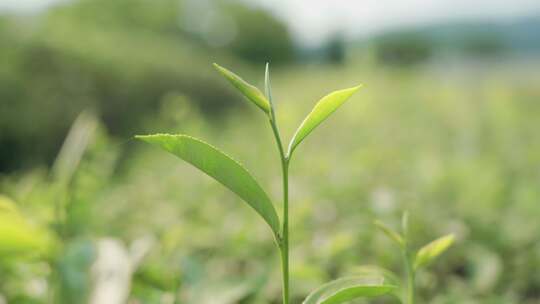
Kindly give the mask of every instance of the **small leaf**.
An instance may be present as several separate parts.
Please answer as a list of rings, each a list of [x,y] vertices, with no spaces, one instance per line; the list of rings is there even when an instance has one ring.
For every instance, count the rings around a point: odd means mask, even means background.
[[[451,234],[437,239],[428,244],[419,250],[416,256],[414,265],[415,269],[427,265],[448,249],[455,241],[455,235]]]
[[[216,148],[198,139],[185,135],[155,134],[157,135],[135,136],[137,138],[160,147],[165,150],[173,154],[196,167],[215,179],[236,194],[252,207],[268,224],[276,236],[279,235],[279,220],[276,212],[269,198],[260,185],[242,165],[227,155]]]
[[[376,220],[374,223],[377,228],[378,228],[384,233],[391,239],[395,241],[399,246],[403,247],[405,244],[405,242],[402,236],[389,227],[384,224],[383,222]]]
[[[352,275],[357,276],[380,276],[384,278],[386,283],[398,287],[400,284],[400,277],[391,271],[381,267],[373,265],[361,265],[363,266],[354,267],[351,272]]]
[[[395,290],[397,287],[391,284],[386,283],[384,277],[380,276],[356,276],[352,277],[341,278],[326,284],[317,289],[313,292],[304,300],[303,304],[334,304],[345,303],[352,300],[362,298],[372,298],[388,294]]]
[[[333,92],[321,99],[315,106],[298,128],[289,145],[288,153],[289,157],[296,148],[305,138],[308,135],[331,114],[354,94],[362,86],[360,85],[355,87]]]
[[[403,234],[407,240],[408,237],[409,231],[409,215],[408,211],[405,211],[402,216],[402,230]]]
[[[268,100],[260,90],[254,86],[248,83],[240,77],[232,72],[223,67],[219,66],[218,64],[214,63],[214,67],[235,87],[248,99],[266,113],[269,114],[270,112],[270,104]]]

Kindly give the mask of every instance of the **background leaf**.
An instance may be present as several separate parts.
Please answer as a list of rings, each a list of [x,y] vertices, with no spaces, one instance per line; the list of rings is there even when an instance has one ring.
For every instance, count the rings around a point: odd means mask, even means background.
[[[276,236],[279,234],[279,220],[276,212],[269,198],[260,185],[242,165],[216,148],[198,139],[184,135],[155,134],[157,135],[137,136],[135,137],[152,144],[156,145],[188,162],[215,179],[235,193],[251,206],[268,224]]]
[[[376,227],[384,233],[391,239],[395,241],[399,245],[403,247],[405,244],[405,242],[402,236],[398,233],[389,227],[384,224],[383,222],[376,220],[374,223]]]
[[[361,86],[361,85],[355,87],[333,92],[322,98],[308,115],[297,130],[289,146],[289,155],[291,155],[294,150],[314,128],[320,124],[355,93]]]
[[[452,234],[439,238],[433,241],[420,249],[416,256],[415,261],[415,270],[430,263],[450,247],[454,242],[455,238],[456,237]]]
[[[397,288],[397,287],[391,284],[388,284],[383,276],[375,275],[368,275],[366,276],[358,276],[341,278],[326,284],[317,289],[313,292],[304,300],[303,304],[335,304],[344,303],[359,298],[371,298],[388,294]]]
[[[248,83],[240,77],[232,72],[223,67],[219,66],[218,64],[214,63],[214,67],[235,87],[247,98],[251,101],[262,110],[267,113],[270,113],[270,104],[268,100],[259,89],[252,85]]]

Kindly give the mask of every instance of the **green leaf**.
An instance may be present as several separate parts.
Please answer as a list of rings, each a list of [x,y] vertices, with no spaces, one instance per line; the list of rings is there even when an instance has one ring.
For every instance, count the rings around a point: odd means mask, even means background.
[[[277,237],[279,234],[279,220],[276,212],[268,196],[259,184],[245,168],[239,163],[227,155],[216,148],[198,139],[185,135],[155,134],[157,135],[135,136],[137,138],[160,147],[191,164],[212,177],[235,193],[252,207],[268,224]]]
[[[333,92],[323,98],[319,101],[301,124],[294,135],[289,145],[288,153],[289,157],[296,148],[313,130],[316,127],[320,124],[355,93],[362,86],[360,85],[355,87]]]
[[[343,303],[360,298],[372,298],[388,294],[395,290],[397,287],[391,284],[386,283],[384,277],[380,276],[355,276],[353,277],[349,277],[341,278],[326,284],[317,289],[313,292],[304,300],[303,304],[336,304]]]
[[[414,265],[415,269],[427,265],[448,249],[455,241],[455,236],[452,234],[436,239],[419,250],[415,258],[415,263]]]
[[[214,63],[214,67],[235,87],[249,100],[266,113],[269,114],[270,112],[270,103],[268,100],[260,90],[254,86],[248,83],[240,77],[232,72],[223,67],[219,66],[218,64]]]
[[[384,224],[383,222],[376,220],[374,223],[377,228],[378,228],[384,233],[391,239],[395,241],[398,245],[402,247],[405,246],[405,242],[402,236],[389,227]]]

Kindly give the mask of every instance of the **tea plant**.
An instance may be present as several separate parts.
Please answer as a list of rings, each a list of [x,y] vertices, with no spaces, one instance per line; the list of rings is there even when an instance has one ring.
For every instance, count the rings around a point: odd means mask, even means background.
[[[248,172],[244,166],[215,147],[199,139],[184,134],[174,135],[166,134],[144,135],[135,136],[137,138],[159,147],[173,154],[194,166],[215,179],[240,197],[264,219],[273,234],[281,259],[283,304],[290,304],[289,255],[289,167],[294,153],[302,141],[320,124],[350,98],[361,86],[335,91],[322,98],[299,126],[287,148],[283,145],[276,117],[275,106],[272,98],[268,63],[265,72],[265,95],[258,89],[230,71],[214,63],[216,69],[251,102],[261,110],[267,118],[273,134],[281,162],[283,189],[283,213],[280,220],[270,198],[252,175]],[[312,293],[303,303],[309,304],[316,303],[334,304],[346,302],[356,298],[377,296],[389,293],[397,288],[393,285],[388,283],[384,276],[370,273],[357,276],[344,278],[331,282]]]
[[[399,233],[379,221],[375,221],[375,225],[385,234],[398,245],[403,257],[403,262],[406,273],[406,277],[405,284],[399,284],[404,287],[401,293],[395,293],[396,297],[403,303],[408,304],[415,304],[416,295],[416,288],[415,284],[417,271],[422,268],[428,265],[443,253],[454,243],[455,237],[451,234],[441,237],[427,244],[417,251],[410,247],[409,222],[408,213],[404,213],[402,220],[402,234]],[[384,274],[396,280],[397,276],[385,270]]]

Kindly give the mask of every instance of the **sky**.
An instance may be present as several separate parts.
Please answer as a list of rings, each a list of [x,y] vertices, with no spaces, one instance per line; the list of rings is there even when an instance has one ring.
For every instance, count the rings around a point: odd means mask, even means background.
[[[250,5],[267,8],[287,23],[296,39],[302,44],[315,45],[323,41],[331,34],[339,32],[350,38],[354,38],[392,28],[458,20],[511,20],[517,17],[536,14],[540,16],[540,0],[240,0]],[[25,13],[38,11],[46,6],[60,0],[0,0],[0,10],[12,10]]]
[[[58,2],[57,0],[0,0],[0,9],[25,13],[31,13],[39,10],[51,4],[51,3]]]
[[[269,9],[288,23],[294,35],[304,44],[316,44],[322,41],[329,35],[339,31],[347,37],[353,38],[378,32],[390,28],[394,28],[402,26],[412,26],[433,23],[442,23],[454,20],[494,20],[511,22],[515,18],[536,14],[540,16],[540,0],[243,0],[250,4],[262,6]]]

